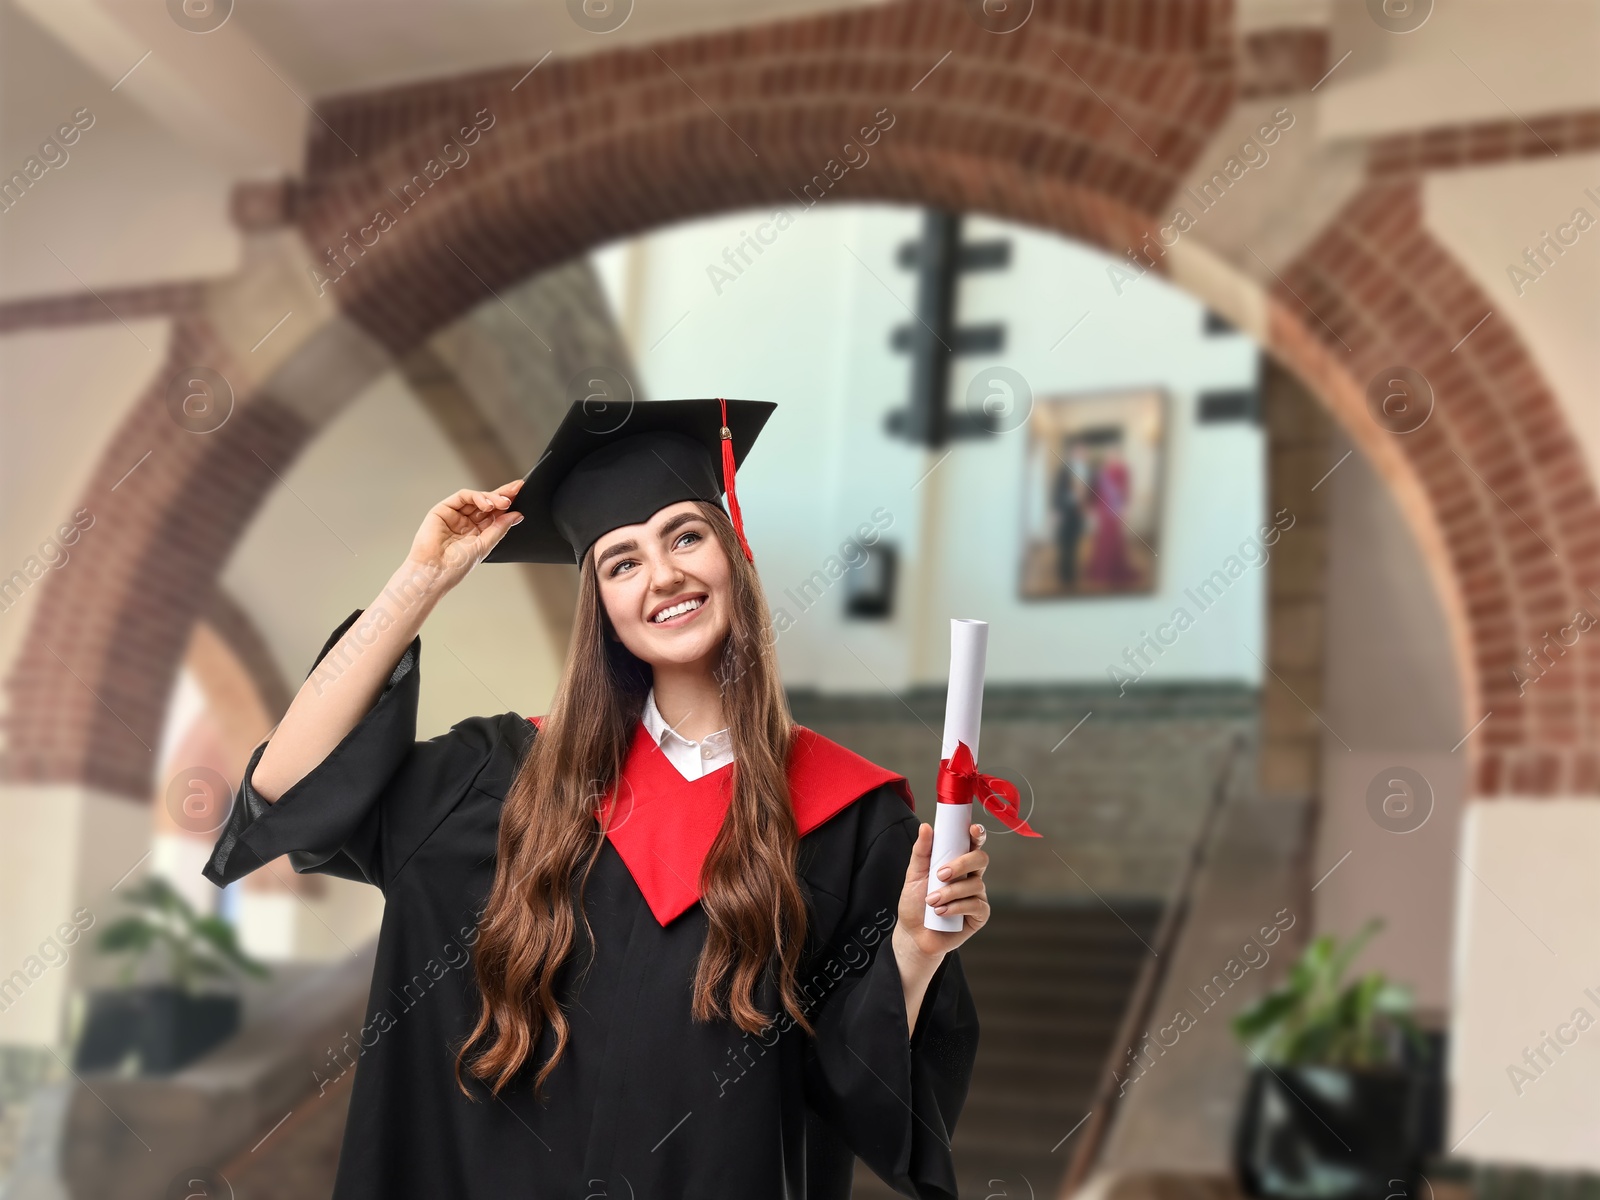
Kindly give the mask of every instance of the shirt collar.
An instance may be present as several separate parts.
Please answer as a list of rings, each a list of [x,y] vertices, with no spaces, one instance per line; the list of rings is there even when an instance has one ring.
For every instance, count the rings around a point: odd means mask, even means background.
[[[716,751],[731,750],[731,733],[728,727],[707,735],[700,742],[692,741],[684,737],[665,721],[655,704],[652,687],[645,698],[641,719],[652,738],[658,746],[668,739],[680,745],[698,749],[703,745]]]

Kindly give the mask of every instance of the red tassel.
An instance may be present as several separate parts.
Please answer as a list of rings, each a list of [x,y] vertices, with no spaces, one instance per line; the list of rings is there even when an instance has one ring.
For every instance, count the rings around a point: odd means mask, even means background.
[[[745,536],[742,515],[735,491],[735,463],[731,432],[727,424],[726,399],[719,398],[722,425],[720,431],[723,481],[730,517],[740,545],[747,560],[753,562],[753,554]]]

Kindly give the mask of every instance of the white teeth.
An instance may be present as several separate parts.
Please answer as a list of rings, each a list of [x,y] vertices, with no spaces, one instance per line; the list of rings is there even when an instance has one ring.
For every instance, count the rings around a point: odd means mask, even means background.
[[[696,599],[691,599],[665,609],[652,618],[652,623],[660,623],[687,612],[695,610],[702,606],[704,600]]]

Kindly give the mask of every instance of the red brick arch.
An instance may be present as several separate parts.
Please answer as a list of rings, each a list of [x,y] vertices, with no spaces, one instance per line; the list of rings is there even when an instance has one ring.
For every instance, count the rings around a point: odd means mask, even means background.
[[[1600,646],[1585,638],[1560,653],[1565,661],[1523,694],[1512,669],[1534,675],[1526,660],[1530,649],[1555,657],[1546,643],[1582,609],[1600,614],[1600,507],[1583,453],[1529,351],[1474,280],[1423,227],[1419,181],[1378,179],[1358,193],[1283,275],[1269,342],[1373,449],[1397,461],[1385,474],[1393,481],[1402,468],[1426,501],[1424,548],[1441,560],[1431,565],[1445,599],[1464,619],[1458,656],[1472,699],[1464,729],[1482,720],[1475,787],[1480,794],[1600,791],[1596,717],[1600,712]],[[1423,426],[1402,436],[1381,432],[1368,411],[1366,382],[1398,364],[1422,372],[1434,391],[1434,411]],[[1307,318],[1302,299],[1321,319]]]
[[[1299,34],[1239,42],[1226,0],[1120,0],[1116,3],[1041,3],[1021,32],[987,33],[954,0],[909,0],[866,9],[339,99],[325,104],[288,210],[316,254],[348,245],[354,265],[328,287],[344,313],[398,355],[497,291],[598,244],[674,221],[748,206],[791,205],[856,131],[885,109],[895,123],[871,149],[872,161],[828,189],[829,199],[899,201],[989,213],[1073,236],[1120,254],[1151,227],[1241,92],[1307,88],[1322,65]],[[1479,791],[1600,791],[1591,735],[1600,652],[1581,645],[1587,668],[1544,681],[1537,696],[1519,697],[1509,669],[1557,617],[1566,620],[1600,578],[1600,506],[1578,449],[1527,350],[1502,322],[1488,322],[1455,348],[1490,304],[1421,225],[1416,178],[1389,152],[1384,167],[1268,290],[1268,347],[1324,399],[1397,490],[1451,613],[1474,721],[1481,703],[1495,714],[1466,748],[1477,755]],[[149,792],[138,746],[82,692],[97,690],[151,743],[192,610],[184,598],[212,581],[244,520],[275,481],[263,470],[228,480],[230,498],[217,515],[187,511],[182,488],[166,482],[130,524],[113,571],[60,573],[13,679],[9,773],[23,778],[88,780],[134,796]],[[1428,427],[1403,439],[1384,432],[1365,415],[1366,380],[1394,364],[1414,365],[1433,381],[1439,401]],[[494,122],[470,147],[472,156],[403,212],[391,190],[422,171],[480,111]],[[280,472],[307,433],[266,404],[257,419],[281,442],[270,462]],[[34,643],[111,625],[130,643],[93,635],[55,663]],[[220,440],[186,452],[195,475],[216,479],[233,443]],[[193,548],[176,554],[168,543],[181,517]],[[124,463],[103,463],[97,500]]]

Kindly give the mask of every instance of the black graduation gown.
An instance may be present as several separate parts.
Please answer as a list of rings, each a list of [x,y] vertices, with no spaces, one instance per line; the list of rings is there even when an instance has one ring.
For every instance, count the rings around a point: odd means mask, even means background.
[[[976,1013],[957,953],[947,954],[929,986],[910,1038],[897,964],[888,943],[918,821],[894,787],[875,786],[800,839],[799,871],[811,918],[803,970],[815,1037],[792,1028],[748,1036],[731,1023],[691,1020],[692,980],[707,926],[698,902],[663,927],[608,837],[585,890],[586,914],[595,931],[558,973],[558,993],[571,1025],[571,1041],[537,1102],[529,1065],[496,1098],[468,1075],[472,1099],[454,1083],[455,1052],[475,1023],[480,1001],[469,957],[494,872],[500,806],[536,728],[518,714],[468,718],[433,740],[415,741],[421,638],[411,643],[372,709],[322,763],[272,805],[249,787],[258,748],[204,874],[223,885],[286,853],[296,868],[372,882],[386,895],[366,1024],[349,1045],[357,1064],[334,1196],[337,1200],[619,1198],[642,1200],[832,1200],[849,1196],[855,1155],[905,1196],[955,1197],[956,1185],[949,1140],[967,1092],[978,1035]],[[546,1027],[533,1062],[546,1061],[554,1041]],[[769,1015],[782,1012],[769,989],[756,998]],[[359,613],[331,635],[318,663]]]

